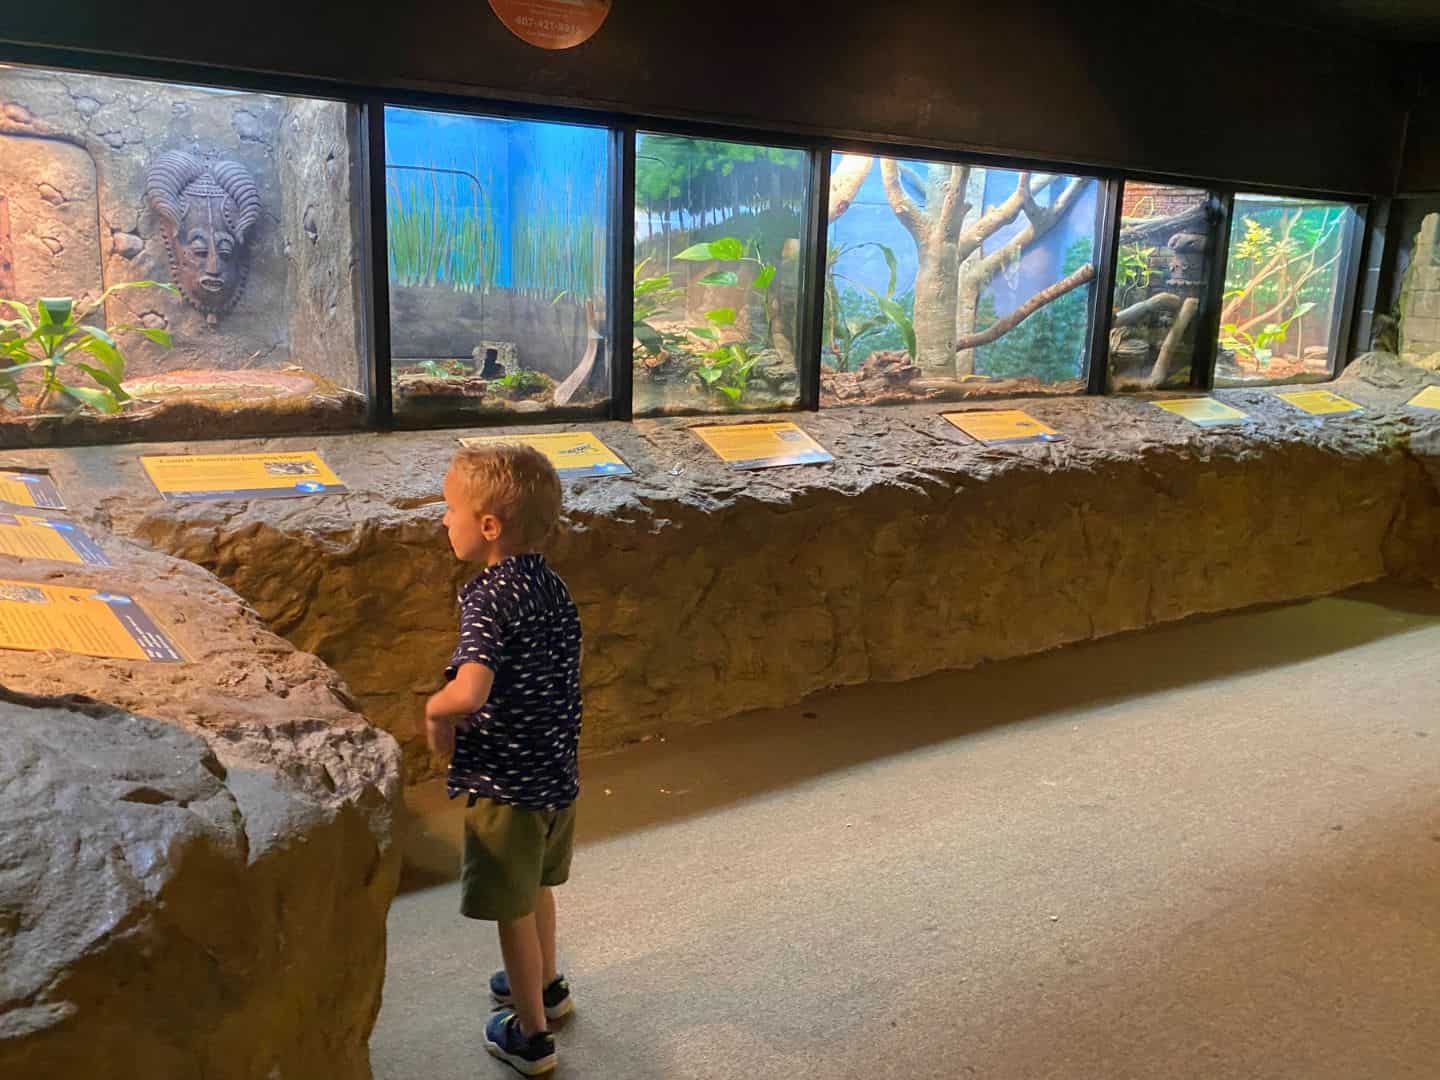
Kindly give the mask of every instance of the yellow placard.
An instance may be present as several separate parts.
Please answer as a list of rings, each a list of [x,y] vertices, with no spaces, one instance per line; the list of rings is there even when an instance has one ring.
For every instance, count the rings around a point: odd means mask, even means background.
[[[729,466],[736,469],[753,469],[833,461],[833,456],[793,422],[767,422],[693,427],[692,432],[703,441]]]
[[[1314,415],[1331,415],[1363,411],[1361,406],[1330,391],[1317,389],[1296,391],[1278,392],[1276,396],[1291,405],[1307,413]]]
[[[946,420],[972,438],[987,444],[998,444],[1031,441],[1059,441],[1062,437],[1052,428],[1021,410],[987,410],[981,411],[946,413],[942,414]]]
[[[178,649],[132,597],[98,590],[41,585],[27,582],[0,580],[0,648],[31,651],[56,649],[90,656],[163,662],[180,662],[184,659]]]
[[[47,474],[20,469],[0,469],[0,501],[17,507],[62,510],[67,509],[53,481]]]
[[[345,491],[346,487],[315,451],[297,452],[199,455],[149,455],[141,457],[141,463],[160,494],[167,500],[206,500],[236,498],[292,497]]]
[[[1440,386],[1432,385],[1426,387],[1406,403],[1410,406],[1430,410],[1440,410]]]
[[[0,512],[0,554],[77,564],[104,566],[111,565],[103,552],[85,532],[70,522]]]
[[[520,443],[531,446],[545,454],[562,478],[572,478],[629,474],[631,470],[622,459],[592,432],[564,432],[474,436],[462,438],[460,444],[470,447],[508,443]]]
[[[1172,399],[1152,402],[1157,406],[1179,416],[1199,426],[1206,427],[1242,423],[1249,419],[1246,414],[1211,397],[1197,397]]]

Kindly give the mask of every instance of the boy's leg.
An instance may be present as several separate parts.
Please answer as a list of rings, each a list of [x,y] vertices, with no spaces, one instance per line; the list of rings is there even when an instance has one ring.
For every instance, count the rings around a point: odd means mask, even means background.
[[[547,987],[558,977],[556,942],[556,908],[553,888],[543,885],[538,893],[535,911],[538,938],[542,957],[542,987]]]
[[[548,1029],[542,998],[544,963],[536,916],[533,912],[517,919],[498,921],[500,946],[515,1010],[520,1020],[523,1033],[528,1036]]]

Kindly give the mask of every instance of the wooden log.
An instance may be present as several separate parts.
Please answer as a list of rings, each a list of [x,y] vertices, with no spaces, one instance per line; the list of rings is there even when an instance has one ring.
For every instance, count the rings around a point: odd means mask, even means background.
[[[556,388],[553,401],[556,406],[566,406],[578,391],[590,381],[597,357],[600,338],[596,324],[595,310],[593,301],[586,301],[586,312],[587,347],[576,367],[568,377]]]
[[[1095,274],[1094,266],[1087,263],[1060,281],[1037,293],[1017,308],[982,331],[959,336],[955,347],[957,352],[974,348],[991,342],[1002,336],[1040,308],[1052,302],[1073,289],[1092,280]]]
[[[1180,214],[1165,217],[1146,219],[1128,219],[1122,220],[1119,240],[1121,244],[1149,241],[1158,246],[1174,234],[1184,232],[1194,232],[1205,233],[1209,226],[1209,212],[1206,204],[1202,204]]]
[[[1130,326],[1145,318],[1167,313],[1173,313],[1179,310],[1182,304],[1181,297],[1172,293],[1159,293],[1115,313],[1112,318],[1112,327]]]
[[[18,299],[14,271],[14,259],[9,208],[7,197],[0,193],[0,297],[11,299]]]
[[[1184,300],[1159,351],[1154,367],[1141,385],[1146,389],[1153,389],[1162,385],[1168,377],[1173,367],[1185,333],[1198,310],[1198,299],[1192,297]]]

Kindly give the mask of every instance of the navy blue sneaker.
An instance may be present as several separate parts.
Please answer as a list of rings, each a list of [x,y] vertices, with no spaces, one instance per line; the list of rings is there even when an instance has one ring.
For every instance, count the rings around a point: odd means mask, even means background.
[[[556,1068],[557,1060],[554,1037],[549,1031],[535,1033],[527,1038],[522,1032],[519,1020],[513,1009],[506,1007],[495,1011],[486,1025],[485,1036],[486,1048],[489,1053],[526,1076],[536,1076],[550,1073]]]
[[[541,992],[546,1018],[552,1021],[560,1019],[571,1013],[574,1007],[568,982],[563,975],[559,975]],[[502,969],[492,975],[490,981],[490,992],[495,1002],[501,1005],[514,1005],[506,971]]]

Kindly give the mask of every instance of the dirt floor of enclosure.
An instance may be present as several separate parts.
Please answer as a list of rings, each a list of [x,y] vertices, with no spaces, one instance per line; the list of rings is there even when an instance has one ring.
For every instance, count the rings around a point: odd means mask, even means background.
[[[1372,587],[1336,598],[1199,620],[964,673],[823,693],[797,707],[683,732],[586,762],[574,880],[561,891],[562,949],[578,1008],[559,1036],[563,1075],[574,1078],[909,1077],[1335,1077],[1424,1075],[1440,1054],[1440,916],[1431,900],[1440,886],[1439,726],[1435,722],[1440,602],[1431,592]],[[484,980],[499,958],[490,926],[460,921],[452,875],[458,817],[433,786],[411,793],[421,826],[412,833],[407,883],[390,916],[390,972],[372,1049],[376,1078],[504,1076],[483,1054]]]

